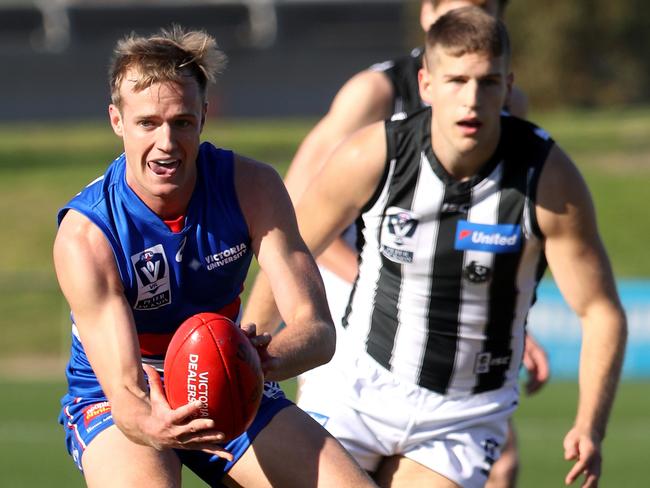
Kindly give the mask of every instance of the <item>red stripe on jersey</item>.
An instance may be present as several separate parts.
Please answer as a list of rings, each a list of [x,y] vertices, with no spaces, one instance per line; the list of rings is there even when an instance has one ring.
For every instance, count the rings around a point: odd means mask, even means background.
[[[141,354],[145,357],[160,356],[164,356],[168,346],[173,336],[173,332],[171,333],[162,333],[158,334],[152,333],[148,333],[138,334]],[[218,310],[216,313],[227,317],[236,323],[236,321],[239,315],[241,304],[241,300],[238,296],[234,301]]]

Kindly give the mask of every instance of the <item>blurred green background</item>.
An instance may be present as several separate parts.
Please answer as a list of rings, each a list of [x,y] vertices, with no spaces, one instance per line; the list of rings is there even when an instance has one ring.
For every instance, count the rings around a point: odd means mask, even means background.
[[[64,448],[62,428],[56,423],[59,397],[64,393],[64,362],[68,352],[70,327],[67,306],[58,290],[51,263],[51,248],[56,228],[55,211],[103,170],[121,150],[120,141],[112,134],[107,120],[45,123],[7,121],[9,112],[21,116],[23,105],[45,93],[56,110],[64,109],[72,90],[77,106],[88,108],[91,100],[102,101],[87,89],[95,80],[85,70],[98,55],[92,50],[115,38],[108,27],[100,33],[84,31],[91,46],[74,40],[75,28],[83,30],[85,22],[72,23],[73,43],[66,50],[45,52],[38,38],[43,32],[19,32],[0,11],[0,50],[5,56],[0,81],[6,84],[0,99],[0,193],[1,238],[0,271],[0,487],[76,487],[84,484]],[[648,204],[650,181],[650,3],[645,0],[548,0],[510,0],[506,16],[514,47],[513,59],[517,82],[531,98],[532,120],[547,129],[578,164],[592,190],[603,239],[611,257],[616,277],[650,279]],[[526,488],[560,487],[570,465],[562,460],[562,438],[572,422],[577,398],[577,383],[554,380],[532,399],[524,397],[516,416],[522,459],[520,486]],[[622,382],[604,446],[604,473],[601,487],[648,487],[646,471],[650,441],[650,381]],[[315,119],[239,119],[209,120],[204,139],[274,165],[283,174],[300,141],[314,124]],[[282,48],[252,47],[241,41],[241,32],[232,30],[233,73],[247,73],[230,81],[231,87],[256,100],[246,83],[249,78],[277,105],[288,105],[275,91],[289,75],[270,61],[308,49],[295,39],[285,39]],[[291,94],[291,98],[318,99],[329,99],[344,71],[353,67],[330,46],[308,58],[313,71],[296,61],[297,73],[287,79],[302,85],[303,93]],[[416,18],[420,2],[405,0],[401,24],[404,50],[422,43]],[[0,7],[36,5],[32,0],[0,0]],[[366,48],[380,44],[384,39],[361,39]],[[62,74],[68,69],[77,85],[71,88]],[[202,486],[188,473],[186,486]],[[13,15],[28,25],[31,20],[15,10]],[[39,85],[38,91],[26,89],[34,79]],[[41,75],[55,64],[60,72]],[[274,68],[272,74],[259,69],[258,64]],[[288,393],[293,394],[294,382],[285,383]],[[249,62],[249,71],[236,71]],[[36,61],[22,58],[28,52]],[[21,37],[21,46],[10,35]],[[319,86],[308,84],[317,77]]]
[[[119,140],[113,135],[107,121],[76,124],[0,124],[0,211],[3,216],[3,251],[0,255],[0,381],[3,400],[0,404],[0,486],[82,486],[82,481],[64,450],[62,429],[56,423],[59,396],[63,393],[63,362],[69,346],[68,308],[58,290],[51,263],[51,247],[56,228],[55,211],[86,184],[100,174],[121,149]],[[650,184],[650,109],[620,110],[569,110],[533,113],[531,119],[546,128],[573,157],[592,188],[602,234],[618,277],[650,277],[650,264],[646,252],[650,236],[646,206]],[[524,397],[517,419],[522,450],[521,487],[560,486],[568,466],[562,459],[561,439],[570,425],[575,408],[577,384],[551,381],[544,391],[531,400]],[[650,447],[650,382],[624,382],[620,389],[605,446],[605,475],[602,486],[642,486],[645,479],[644,460]],[[311,120],[209,120],[203,138],[274,165],[283,173],[300,141],[315,121]],[[189,474],[187,486],[200,486]]]

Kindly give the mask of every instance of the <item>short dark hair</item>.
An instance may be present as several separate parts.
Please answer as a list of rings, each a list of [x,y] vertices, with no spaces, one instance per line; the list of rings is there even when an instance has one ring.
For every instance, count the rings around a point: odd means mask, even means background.
[[[470,53],[485,53],[495,57],[505,56],[508,63],[510,58],[510,42],[506,27],[502,21],[489,15],[479,8],[475,7],[465,7],[452,10],[439,18],[430,28],[426,36],[426,50],[429,54],[436,46],[440,46],[455,56],[460,56]]]
[[[204,99],[208,82],[215,81],[217,74],[222,71],[226,63],[226,56],[218,49],[215,39],[204,31],[187,31],[175,24],[169,29],[162,29],[156,34],[147,37],[137,36],[134,32],[119,40],[115,47],[109,71],[109,78],[112,103],[120,107],[120,87],[127,72],[131,70],[135,71],[137,77],[134,89],[139,92],[157,82],[180,81],[190,76],[196,79]]]

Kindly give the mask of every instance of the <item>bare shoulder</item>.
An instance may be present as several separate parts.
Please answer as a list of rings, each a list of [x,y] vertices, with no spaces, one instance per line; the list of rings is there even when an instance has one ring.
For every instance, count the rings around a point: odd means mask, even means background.
[[[69,210],[63,219],[61,223],[54,242],[53,256],[56,271],[62,290],[72,305],[78,299],[90,296],[94,293],[102,293],[110,289],[120,291],[122,287],[113,252],[106,238],[101,230],[85,216],[74,210]]]
[[[68,257],[78,256],[79,257],[90,254],[92,258],[104,263],[107,258],[112,261],[113,257],[112,251],[102,231],[89,219],[82,214],[74,210],[69,210],[64,217],[57,232],[54,244],[54,258],[56,263],[58,258],[64,259]]]
[[[365,204],[376,189],[385,171],[387,152],[385,122],[379,121],[364,127],[356,131],[337,148],[323,168],[312,189],[325,189],[330,199],[344,201],[359,209]]]
[[[261,162],[235,153],[234,157],[235,167],[234,176],[236,192],[240,200],[240,204],[244,204],[249,201],[254,201],[279,193],[283,194],[286,193],[282,180],[276,169],[269,164]]]
[[[568,231],[578,231],[580,227],[590,227],[595,226],[595,218],[593,205],[590,193],[585,181],[575,164],[559,146],[554,145],[549,154],[541,174],[537,194],[537,207],[536,211],[541,231],[547,238]]]
[[[288,219],[295,219],[293,207],[285,186],[279,174],[271,165],[243,156],[235,154],[235,187],[239,203],[253,240],[265,234],[271,229],[284,223]]]
[[[381,71],[365,70],[350,78],[342,87],[337,94],[330,109],[329,116],[345,115],[349,117],[352,116],[352,120],[359,119],[358,126],[359,127],[378,120],[383,120],[391,115],[393,106],[394,89],[390,79]]]
[[[345,142],[340,148],[340,152],[345,152],[349,158],[355,158],[361,161],[371,160],[373,161],[385,159],[386,151],[386,130],[385,122],[382,120],[368,125],[354,132]]]

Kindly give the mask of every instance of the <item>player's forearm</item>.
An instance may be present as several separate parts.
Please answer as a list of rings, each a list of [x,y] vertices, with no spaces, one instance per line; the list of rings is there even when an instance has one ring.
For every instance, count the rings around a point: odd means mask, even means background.
[[[619,308],[610,306],[608,310],[593,311],[590,318],[584,319],[582,348],[580,362],[580,396],[576,421],[576,427],[589,431],[600,440],[604,438],[607,424],[619,380],[622,367],[627,336],[627,327],[624,312]]]
[[[269,353],[274,357],[279,358],[278,367],[268,374],[267,379],[277,381],[293,378],[306,371],[326,363],[332,358],[336,344],[336,332],[331,322],[316,319],[299,327],[295,325],[288,325],[275,336],[269,346]]]
[[[258,334],[266,333],[273,334],[275,333],[282,320],[274,299],[272,289],[268,278],[264,272],[260,270],[257,276],[245,307],[242,319],[242,324],[254,323]]]

